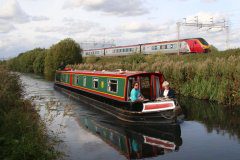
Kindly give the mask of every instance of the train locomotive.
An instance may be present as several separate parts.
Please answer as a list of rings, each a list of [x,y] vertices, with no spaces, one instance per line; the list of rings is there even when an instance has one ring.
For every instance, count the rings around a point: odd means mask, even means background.
[[[98,57],[109,56],[126,56],[134,53],[149,54],[153,54],[159,52],[165,54],[174,54],[178,53],[178,42],[179,44],[179,52],[183,54],[186,53],[208,53],[210,49],[210,45],[207,43],[205,39],[201,38],[193,38],[189,39],[184,39],[178,40],[157,42],[140,44],[134,45],[122,46],[118,46],[106,48],[83,50],[82,55],[84,57],[94,56]]]

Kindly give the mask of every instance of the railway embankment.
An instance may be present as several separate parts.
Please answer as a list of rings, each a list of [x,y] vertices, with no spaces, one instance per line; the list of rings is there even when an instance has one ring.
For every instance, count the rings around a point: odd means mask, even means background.
[[[0,159],[57,159],[62,154],[53,148],[57,141],[56,135],[48,135],[50,134],[47,129],[44,122],[41,119],[39,115],[30,101],[23,98],[23,87],[20,80],[18,75],[14,73],[8,72],[3,65],[0,65],[0,125]]]
[[[190,54],[178,56],[179,55],[165,55],[159,54],[149,55],[145,56],[140,54],[135,54],[130,56],[124,57],[89,57],[84,59],[84,63],[79,64],[75,65],[68,65],[73,68],[81,70],[85,69],[92,70],[112,70],[116,69],[129,70],[152,71],[157,72],[162,72],[167,80],[171,83],[171,86],[175,89],[177,93],[182,95],[196,98],[214,101],[227,105],[240,105],[240,49],[232,49],[224,51],[215,51],[214,53],[202,54]]]

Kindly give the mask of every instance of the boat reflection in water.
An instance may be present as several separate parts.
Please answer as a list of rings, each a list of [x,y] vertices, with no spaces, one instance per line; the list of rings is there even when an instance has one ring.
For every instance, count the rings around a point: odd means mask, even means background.
[[[108,144],[114,148],[129,159],[138,159],[142,158],[153,157],[164,154],[169,152],[178,151],[180,146],[182,145],[181,130],[179,125],[173,125],[151,126],[136,126],[138,127],[131,126],[127,126],[123,124],[110,124],[104,121],[95,120],[91,117],[84,116],[80,116],[78,122],[79,120],[80,125],[95,135],[99,137]]]

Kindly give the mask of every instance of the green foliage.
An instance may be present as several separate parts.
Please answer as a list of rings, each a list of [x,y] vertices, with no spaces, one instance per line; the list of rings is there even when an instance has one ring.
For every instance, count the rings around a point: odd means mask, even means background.
[[[5,60],[0,60],[0,65],[5,65],[7,61]]]
[[[87,63],[96,63],[99,59],[100,58],[93,55],[91,56],[86,58],[85,61]]]
[[[124,61],[128,63],[133,63],[137,64],[145,62],[145,59],[143,54],[137,53],[135,53],[131,55],[124,58],[123,61]]]
[[[216,53],[220,51],[215,47],[216,46],[210,45],[210,46],[210,52],[212,53]]]
[[[205,54],[191,54],[179,56],[175,55],[168,55],[156,54],[144,56],[139,54],[137,54],[125,57],[103,57],[93,64],[87,63],[71,66],[77,69],[113,70],[121,68],[127,70],[153,71],[151,72],[159,71],[163,73],[166,79],[170,82],[172,87],[179,93],[186,96],[190,96],[201,99],[207,99],[220,102],[219,103],[230,105],[240,105],[240,49],[230,49],[232,50],[221,51]]]
[[[39,65],[40,62],[38,62],[40,59],[38,57],[44,56],[41,54],[45,54],[46,50],[45,49],[37,48],[20,54],[16,57],[12,59],[11,59],[7,62],[8,66],[11,70],[16,71],[28,73],[38,73],[43,70],[44,65]],[[35,60],[38,58],[39,59],[35,62]],[[35,63],[36,63],[34,67],[34,61]],[[41,67],[43,68],[38,68]],[[44,72],[40,72],[42,73]]]
[[[35,59],[33,63],[33,70],[35,74],[43,74],[44,72],[45,57],[46,57],[47,50],[43,50],[39,52]]]
[[[0,108],[0,159],[10,159],[14,160],[21,159],[56,159],[62,154],[54,149],[54,144],[56,144],[56,137],[49,136],[46,128],[44,124],[39,117],[38,113],[36,111],[29,101],[23,99],[22,95],[23,93],[21,84],[18,74],[10,73],[0,66],[0,101],[1,99]]]
[[[59,69],[61,65],[73,64],[82,62],[82,58],[81,54],[80,54],[82,50],[79,45],[78,43],[77,43],[73,40],[69,38],[67,38],[52,46],[50,48],[45,59],[45,67],[44,72],[47,79],[51,80],[53,79],[55,74],[55,70]]]

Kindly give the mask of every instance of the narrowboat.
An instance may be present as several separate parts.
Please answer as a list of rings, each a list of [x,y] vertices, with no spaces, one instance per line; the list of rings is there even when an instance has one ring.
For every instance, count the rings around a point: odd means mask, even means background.
[[[163,99],[159,97],[163,89],[162,84],[164,80],[163,74],[159,73],[151,73],[139,71],[124,71],[120,70],[114,71],[98,71],[76,70],[66,69],[56,71],[54,87],[87,103],[96,108],[112,115],[124,121],[130,122],[134,122],[134,124],[153,123],[163,123],[176,122],[177,116],[181,114],[181,109],[176,100],[170,99]],[[139,101],[131,102],[130,98],[130,93],[133,87],[134,82],[138,82],[140,91],[144,98],[144,101]]]

